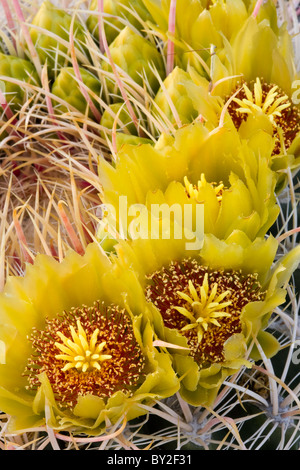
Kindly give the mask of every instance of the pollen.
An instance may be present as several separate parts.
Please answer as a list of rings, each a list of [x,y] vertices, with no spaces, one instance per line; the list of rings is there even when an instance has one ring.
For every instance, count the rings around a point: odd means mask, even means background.
[[[174,261],[167,266],[149,276],[146,291],[146,296],[160,311],[165,326],[170,329],[176,329],[187,338],[190,354],[194,358],[201,368],[224,361],[224,342],[234,334],[242,332],[241,316],[244,307],[250,302],[263,300],[264,296],[256,274],[245,274],[238,270],[213,270],[206,266],[202,266],[197,259],[187,258],[180,262]]]
[[[228,111],[236,128],[239,128],[243,121],[245,121],[249,115],[258,116],[262,114],[268,117],[273,127],[275,140],[275,144],[273,154],[279,154],[286,151],[290,146],[300,129],[300,111],[291,101],[289,97],[277,85],[266,83],[264,80],[257,77],[255,82],[245,83],[238,86],[234,93],[238,92],[228,105]]]
[[[62,341],[62,343],[55,342],[55,346],[65,354],[56,354],[54,357],[67,363],[62,369],[63,372],[73,368],[75,368],[83,372],[93,369],[101,370],[101,363],[106,360],[112,359],[112,356],[108,354],[102,354],[103,349],[106,347],[106,341],[103,341],[97,344],[97,340],[99,331],[98,327],[95,329],[89,341],[85,332],[79,320],[77,320],[77,325],[78,329],[77,333],[71,324],[70,329],[72,340],[68,338],[58,331],[57,334]]]
[[[272,86],[269,90],[265,90],[264,94],[262,84],[258,76],[254,85],[253,93],[244,82],[243,87],[243,91],[245,95],[245,98],[233,98],[233,101],[239,105],[236,111],[240,113],[251,114],[262,113],[268,116],[271,122],[275,125],[275,118],[282,116],[282,111],[291,106],[291,104],[287,95],[279,93],[279,89],[277,85]]]
[[[180,330],[185,331],[193,329],[197,332],[198,344],[202,341],[204,332],[207,331],[210,324],[218,327],[222,327],[218,320],[219,319],[232,316],[225,309],[231,305],[231,301],[222,301],[228,296],[230,296],[230,290],[226,290],[217,296],[218,284],[214,283],[210,290],[208,280],[208,273],[205,273],[203,283],[198,289],[199,293],[190,279],[188,282],[188,293],[185,291],[177,291],[178,296],[186,302],[185,306],[174,306],[174,309],[191,321]]]
[[[145,375],[145,357],[135,336],[131,318],[125,310],[116,305],[105,306],[102,302],[97,302],[91,307],[84,306],[73,308],[69,311],[65,311],[52,319],[46,319],[45,325],[42,330],[34,329],[28,339],[31,343],[33,352],[28,361],[23,375],[27,377],[28,382],[27,389],[35,392],[40,385],[39,376],[42,372],[46,373],[57,402],[62,408],[75,406],[79,396],[90,394],[106,399],[112,396],[116,391],[122,391],[127,396],[131,396],[135,386],[140,383]]]
[[[189,197],[197,202],[201,202],[203,198],[201,196],[201,190],[210,185],[212,186],[215,192],[217,200],[221,203],[223,192],[225,188],[223,182],[219,182],[219,183],[214,182],[208,183],[205,177],[204,173],[202,173],[196,185],[191,184],[186,176],[184,178],[185,189]]]

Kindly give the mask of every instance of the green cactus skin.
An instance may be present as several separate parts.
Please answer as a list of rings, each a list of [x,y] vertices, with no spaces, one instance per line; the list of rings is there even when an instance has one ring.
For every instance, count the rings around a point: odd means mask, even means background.
[[[152,144],[151,140],[147,138],[142,138],[137,135],[137,130],[127,110],[126,106],[124,107],[123,103],[115,103],[109,106],[109,107],[114,114],[117,115],[119,111],[118,120],[122,121],[120,124],[117,120],[116,131],[116,147],[117,151],[125,144],[135,145],[139,145],[145,143]],[[111,133],[113,129],[115,117],[106,109],[103,114],[100,123],[102,127],[109,132],[101,131],[101,135],[105,141],[106,137],[111,140]],[[127,128],[128,133],[123,132]],[[122,110],[119,112],[121,106],[123,106]]]
[[[16,84],[5,80],[4,77],[13,78],[28,84],[39,85],[39,79],[32,63],[26,60],[13,56],[0,53],[0,77],[1,90],[13,112],[17,111],[24,103],[26,95],[26,89]]]
[[[70,56],[67,48],[54,38],[49,36],[48,34],[31,27],[30,30],[30,35],[39,57],[42,64],[44,64],[47,59],[49,77],[53,78],[55,69],[68,65],[69,61],[64,55]],[[55,34],[64,40],[69,41],[69,33],[71,28],[72,16],[68,14],[63,10],[56,8],[50,1],[46,0],[42,4],[39,10],[33,20],[31,24]],[[75,20],[73,26],[74,38],[75,46],[79,48],[85,41],[84,27],[79,22]]]
[[[156,68],[161,78],[163,79],[165,75],[165,68],[162,56],[153,44],[126,26],[116,38],[110,46],[109,49],[113,62],[128,74],[138,85],[143,86],[144,81],[142,76],[145,76],[151,90],[155,93],[159,87],[159,82],[150,68],[150,63],[155,68]],[[116,84],[113,84],[108,81],[108,87],[112,93],[117,93],[118,92]],[[111,71],[111,67],[107,62],[103,62],[103,70]]]
[[[198,115],[198,113],[194,106],[192,98],[190,97],[186,86],[187,82],[194,84],[188,73],[180,68],[176,67],[164,82],[164,88],[161,88],[159,90],[154,100],[155,104],[159,107],[169,120],[174,124],[174,117],[170,108],[164,89],[165,88],[169,96],[177,110],[180,119],[183,125],[192,122]],[[153,113],[155,111],[153,106]]]
[[[127,107],[123,107],[119,114],[118,119],[122,122],[123,126],[117,123],[117,129],[124,129],[125,126],[130,134],[131,135],[137,135],[137,131],[135,126],[130,116],[127,111]],[[114,118],[109,111],[106,109],[103,114],[101,120],[100,124],[107,129],[112,130],[114,123]],[[123,104],[121,103],[115,103],[109,106],[109,107],[116,116],[120,108]]]
[[[72,67],[66,67],[61,69],[61,70],[53,84],[51,93],[62,99],[71,106],[75,108],[85,115],[87,103],[80,89],[78,82],[75,77],[75,73]],[[97,95],[99,96],[101,92],[101,84],[99,80],[87,70],[80,68],[81,78],[85,86],[86,86]],[[68,111],[66,107],[60,104],[58,106],[61,111],[64,112]],[[93,116],[91,110],[89,110],[89,118]],[[92,99],[93,103],[97,106],[97,102]]]
[[[112,15],[112,17],[104,16],[104,25],[107,42],[110,44],[124,27],[124,23],[121,19],[125,19],[138,30],[141,31],[143,28],[142,24],[134,15],[130,14],[126,8],[133,9],[144,22],[151,19],[151,15],[144,5],[142,0],[121,0],[117,1],[113,0],[104,0],[104,13],[108,15]],[[97,16],[91,14],[87,20],[87,26],[90,32],[94,35],[96,39],[99,39],[99,32]],[[90,6],[90,10],[97,11],[98,7],[98,0],[92,0]]]
[[[181,126],[190,123],[197,118],[201,118],[212,126],[212,128],[217,126],[221,109],[218,103],[218,98],[210,95],[209,90],[209,83],[205,78],[201,76],[190,66],[188,72],[176,66],[167,77],[158,92],[151,107],[151,111],[154,115],[158,115],[164,119],[165,117],[174,125],[178,125],[178,119]],[[170,105],[170,100],[176,110],[177,116],[175,116],[173,110]],[[157,107],[162,111],[162,115],[157,109]]]

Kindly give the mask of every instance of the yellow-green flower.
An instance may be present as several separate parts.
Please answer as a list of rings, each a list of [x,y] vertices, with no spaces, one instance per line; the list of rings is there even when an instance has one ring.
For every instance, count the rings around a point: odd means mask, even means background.
[[[83,257],[71,251],[61,263],[45,255],[38,255],[34,264],[28,267],[24,277],[10,277],[0,298],[0,409],[11,415],[10,429],[15,432],[35,426],[47,425],[57,430],[96,435],[103,433],[107,426],[134,418],[146,412],[138,404],[152,404],[154,400],[169,396],[178,391],[178,382],[173,370],[168,354],[160,353],[153,345],[154,335],[151,323],[151,306],[147,305],[143,292],[134,273],[118,268],[104,255],[97,244],[90,244]]]
[[[297,76],[291,37],[286,29],[282,29],[279,36],[274,33],[267,20],[258,24],[254,18],[250,17],[232,41],[227,43],[224,49],[213,56],[211,64],[211,95],[220,96],[228,105],[228,112],[234,124],[243,138],[248,138],[258,128],[269,132],[276,140],[271,164],[273,170],[279,173],[278,189],[284,185],[285,179],[282,172],[289,168],[293,170],[299,167],[300,110],[294,95]]]
[[[175,48],[174,62],[184,69],[189,64],[194,65],[199,71],[205,69],[205,64],[209,66],[211,55],[216,50],[222,50],[227,41],[231,41],[236,35],[243,25],[252,14],[256,3],[255,0],[248,1],[238,0],[193,0],[189,2],[189,8],[186,8],[186,0],[177,0],[175,14],[175,32],[174,37],[169,32],[170,0],[143,0],[153,18],[150,24],[166,44],[169,38],[174,40]],[[268,21],[274,32],[278,34],[277,18],[275,5],[272,0],[268,0],[261,6],[255,22],[260,23],[264,21]]]
[[[128,226],[130,222],[130,214],[124,213],[121,203],[125,196],[128,208],[137,204],[145,205],[151,211],[159,205],[178,205],[182,208],[181,217],[186,206],[192,206],[191,210],[196,211],[196,206],[202,203],[204,214],[204,232],[213,234],[219,238],[226,238],[236,229],[245,231],[249,238],[253,239],[258,236],[264,236],[279,215],[274,191],[276,180],[274,173],[269,169],[269,162],[273,146],[271,137],[263,131],[258,131],[249,142],[242,141],[234,128],[221,130],[217,133],[209,131],[199,122],[181,128],[175,132],[174,137],[162,135],[155,145],[125,145],[118,151],[116,166],[101,160],[99,168],[99,175],[103,188],[102,200],[104,204],[115,208],[117,222],[122,218],[123,228],[125,224],[124,217],[128,217]],[[195,220],[190,221],[191,229]]]
[[[139,278],[149,301],[154,304],[159,314],[153,316],[155,328],[159,338],[164,341],[187,349],[178,349],[170,347],[174,367],[180,379],[180,393],[187,402],[196,406],[212,404],[225,378],[236,373],[243,367],[251,367],[251,361],[261,359],[261,354],[271,357],[278,351],[279,343],[273,335],[265,330],[268,326],[270,316],[276,307],[284,302],[286,293],[286,284],[300,261],[300,247],[296,248],[273,264],[279,243],[271,235],[268,239],[258,238],[252,242],[242,231],[235,231],[225,240],[220,240],[210,234],[205,236],[201,250],[187,250],[184,239],[175,240],[170,230],[169,239],[139,239],[129,242],[120,242],[116,248],[119,263],[139,273]]]
[[[153,112],[166,115],[164,120],[179,127],[196,119],[201,119],[209,126],[213,125],[220,117],[219,107],[226,110],[243,138],[250,139],[255,129],[263,129],[275,138],[271,167],[278,173],[277,191],[281,190],[286,183],[286,169],[296,170],[300,161],[299,150],[300,120],[299,95],[296,69],[292,39],[285,24],[278,28],[275,4],[271,1],[263,3],[256,17],[252,15],[256,2],[232,1],[217,1],[211,2],[194,1],[190,9],[191,20],[187,20],[183,13],[184,2],[176,2],[175,62],[176,67],[165,80],[154,101]],[[154,2],[152,15],[156,20],[158,31],[167,31],[167,23],[170,1]],[[161,10],[157,7],[161,2]],[[185,23],[180,19],[185,17]],[[221,98],[221,104],[216,98]]]

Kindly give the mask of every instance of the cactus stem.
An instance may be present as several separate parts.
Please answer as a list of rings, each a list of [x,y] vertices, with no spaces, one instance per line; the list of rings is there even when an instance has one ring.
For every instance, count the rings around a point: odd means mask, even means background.
[[[168,76],[172,71],[174,67],[174,41],[169,36],[167,47],[167,58],[166,75]],[[169,35],[175,36],[176,9],[176,0],[171,0],[170,7],[169,16],[168,31]]]

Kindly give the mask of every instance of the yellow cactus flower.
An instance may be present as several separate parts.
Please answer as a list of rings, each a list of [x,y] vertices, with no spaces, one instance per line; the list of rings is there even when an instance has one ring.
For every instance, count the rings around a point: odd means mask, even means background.
[[[278,340],[267,330],[270,317],[275,308],[284,302],[286,293],[285,286],[300,260],[300,247],[296,248],[273,265],[279,243],[271,236],[267,239],[259,238],[252,241],[241,231],[235,231],[225,240],[220,240],[210,234],[205,236],[201,250],[187,250],[183,239],[176,240],[170,231],[168,239],[137,239],[130,242],[121,241],[116,247],[117,256],[120,264],[136,271],[149,301],[155,305],[158,313],[153,317],[155,328],[161,340],[188,348],[188,350],[171,348],[174,368],[179,376],[181,385],[180,392],[185,401],[195,406],[211,406],[225,378],[236,373],[243,367],[251,368],[251,361],[260,359],[262,354],[268,357],[275,355],[279,347]]]
[[[300,112],[298,95],[299,83],[296,69],[292,39],[285,24],[279,27],[275,4],[272,0],[266,2],[254,13],[256,1],[233,0],[205,2],[195,0],[189,9],[189,13],[184,14],[185,2],[176,2],[176,24],[174,42],[174,68],[167,77],[157,95],[155,103],[171,123],[179,127],[196,119],[202,119],[210,125],[220,118],[218,97],[222,99],[221,107],[225,108],[243,138],[250,138],[255,129],[263,129],[275,138],[276,144],[273,150],[271,165],[273,170],[278,172],[277,193],[286,185],[286,169],[296,170],[299,166]],[[163,35],[165,42],[172,39],[168,30],[168,15],[170,11],[170,0],[150,2],[145,1],[156,23],[155,28]],[[178,79],[178,66],[181,71],[182,78]]]
[[[189,228],[193,227],[197,213],[196,205],[202,205],[204,213],[204,232],[213,234],[219,238],[227,238],[235,229],[244,230],[251,240],[258,236],[264,236],[278,216],[278,208],[274,191],[276,182],[275,174],[268,168],[273,146],[271,137],[261,130],[253,136],[250,144],[241,140],[237,131],[233,128],[216,133],[208,131],[200,122],[182,127],[176,131],[174,137],[162,135],[155,145],[125,145],[118,151],[116,166],[101,160],[99,168],[99,177],[103,187],[103,204],[115,208],[117,221],[122,217],[127,216],[121,204],[125,196],[128,208],[137,204],[142,204],[150,211],[158,206],[166,205],[171,208],[175,205],[181,207],[180,218],[188,205],[193,214]],[[182,221],[185,226],[187,222],[182,216]]]
[[[257,128],[263,129],[275,138],[276,143],[273,150],[271,166],[273,170],[278,171],[280,178],[278,184],[279,190],[285,185],[285,178],[282,172],[288,168],[293,170],[299,167],[300,159],[299,150],[300,128],[300,109],[296,95],[297,91],[297,75],[291,38],[286,29],[282,28],[277,36],[270,26],[268,20],[258,23],[251,16],[243,25],[238,33],[231,42],[227,42],[224,49],[216,52],[211,61],[211,94],[222,98],[228,106],[227,110],[234,124],[243,138],[249,137]]]
[[[160,352],[153,345],[154,335],[150,320],[151,307],[147,303],[135,274],[118,268],[104,255],[97,244],[89,244],[83,257],[71,251],[61,263],[46,255],[38,255],[34,264],[29,266],[23,277],[10,277],[0,298],[0,409],[11,415],[10,430],[15,432],[35,426],[49,426],[58,431],[66,430],[73,433],[84,433],[88,435],[98,435],[104,432],[107,426],[129,420],[144,414],[145,410],[139,407],[140,402],[151,405],[153,400],[170,396],[177,391],[179,386],[168,355]]]
[[[189,6],[187,10],[185,0],[177,0],[174,12],[175,28],[174,35],[169,30],[169,24],[171,0],[143,0],[152,17],[148,22],[166,44],[169,39],[174,40],[175,49],[174,60],[175,64],[183,68],[190,64],[196,66],[199,71],[203,69],[203,62],[209,64],[212,52],[216,49],[223,49],[227,41],[231,41],[236,35],[243,25],[252,14],[256,4],[255,0],[248,1],[242,0],[193,0],[189,2]],[[258,24],[267,20],[273,30],[277,35],[278,31],[276,8],[273,0],[269,0],[261,6],[255,20]]]

